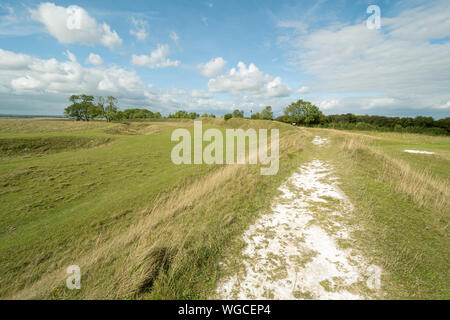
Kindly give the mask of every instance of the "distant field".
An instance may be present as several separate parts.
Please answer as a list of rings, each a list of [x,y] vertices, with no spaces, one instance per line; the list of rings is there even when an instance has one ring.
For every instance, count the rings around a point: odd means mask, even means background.
[[[344,191],[355,205],[354,215],[346,222],[361,226],[365,232],[355,232],[355,249],[368,252],[387,272],[383,285],[387,298],[448,298],[450,285],[448,244],[450,161],[450,138],[394,133],[349,132],[326,129],[305,129],[271,121],[235,119],[211,119],[202,121],[205,128],[280,128],[280,170],[276,176],[260,176],[259,166],[227,165],[174,165],[169,157],[174,144],[170,140],[171,132],[178,127],[192,129],[193,121],[164,120],[117,123],[107,123],[103,121],[80,122],[58,119],[0,119],[0,298],[113,298],[199,299],[211,297],[223,272],[218,263],[229,254],[238,254],[239,240],[244,230],[263,213],[270,209],[271,201],[278,193],[277,188],[304,162],[319,158],[335,164]],[[73,264],[81,266],[84,285],[80,291],[70,291],[65,287],[66,267]],[[332,143],[328,149],[317,149],[310,143],[316,135],[329,138]],[[404,149],[432,150],[436,155],[407,154]]]

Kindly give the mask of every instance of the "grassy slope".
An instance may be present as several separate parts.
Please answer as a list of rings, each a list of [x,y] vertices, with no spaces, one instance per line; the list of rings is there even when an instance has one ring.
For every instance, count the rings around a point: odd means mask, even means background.
[[[239,252],[241,233],[261,213],[268,209],[279,185],[303,162],[317,157],[334,163],[343,182],[342,187],[355,205],[355,213],[347,222],[359,226],[364,232],[356,232],[354,246],[364,251],[387,270],[384,289],[390,297],[428,298],[449,297],[448,215],[447,203],[429,199],[431,192],[423,192],[423,197],[413,194],[425,189],[443,191],[442,199],[448,186],[450,145],[447,138],[392,134],[346,132],[330,130],[304,130],[272,122],[231,119],[226,127],[280,127],[282,134],[280,172],[274,176],[261,176],[257,166],[174,166],[170,160],[170,134],[175,127],[192,127],[192,121],[134,122],[128,125],[120,124],[68,122],[61,120],[0,120],[0,139],[49,138],[54,140],[44,148],[31,148],[29,153],[2,152],[0,170],[3,185],[0,192],[0,297],[31,298],[206,298],[211,296],[217,281],[222,275],[218,264],[227,254]],[[65,268],[71,264],[79,264],[82,270],[82,290],[70,291],[65,288]],[[404,186],[415,184],[401,179],[390,167],[406,164],[424,182],[412,189]],[[330,137],[333,142],[328,148],[313,154],[310,142],[314,133]],[[439,152],[437,156],[402,154],[402,149],[421,149]],[[224,128],[224,120],[204,120],[204,127],[213,126]],[[88,143],[78,143],[77,137],[87,138]],[[427,184],[439,181],[437,189]],[[401,162],[389,163],[393,159]]]
[[[13,120],[3,120],[0,138],[22,143],[22,139],[51,139],[55,146],[49,150],[31,149],[29,154],[4,152],[0,172],[4,182],[0,204],[2,208],[0,253],[1,295],[23,297],[94,297],[101,298],[158,297],[162,298],[201,297],[208,284],[199,274],[215,266],[222,246],[235,234],[239,233],[246,224],[240,219],[250,219],[260,207],[267,206],[270,199],[265,197],[267,192],[274,192],[277,186],[257,174],[257,168],[247,168],[243,166],[174,166],[170,160],[170,134],[177,126],[192,127],[191,121],[120,124],[91,123],[39,120],[21,120],[20,126]],[[80,291],[67,291],[64,286],[65,268],[71,264],[78,264],[82,267],[84,288]],[[76,142],[78,137],[102,140],[108,143],[91,148],[72,150],[67,144],[69,135]],[[227,123],[228,127],[248,127],[250,122],[232,120]],[[203,125],[223,126],[223,120],[208,120]],[[154,269],[166,264],[166,253],[172,261],[164,272]],[[168,275],[178,269],[191,280]],[[250,126],[281,126],[274,123],[253,122]],[[232,226],[223,234],[223,216]],[[195,263],[183,260],[193,250]],[[243,201],[254,193],[260,195],[253,201]],[[198,254],[206,255],[208,260],[200,264]],[[283,169],[284,174],[276,177],[280,182],[289,172]],[[286,134],[293,131],[291,127],[282,125]],[[239,209],[235,211],[236,203],[247,203]],[[209,237],[219,237],[214,241],[205,241]],[[217,244],[217,248],[211,249],[211,243]],[[180,243],[190,244],[180,248]],[[251,172],[255,179],[248,179]],[[293,139],[301,144],[302,139]],[[62,151],[61,144],[68,149]]]

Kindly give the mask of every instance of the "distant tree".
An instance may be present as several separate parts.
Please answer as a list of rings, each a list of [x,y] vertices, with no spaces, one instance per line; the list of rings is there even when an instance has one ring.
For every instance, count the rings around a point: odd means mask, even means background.
[[[73,95],[68,99],[73,103],[66,108],[64,113],[69,117],[74,118],[77,120],[81,120],[88,121],[93,118],[101,116],[102,112],[101,108],[94,104],[94,97],[89,95],[81,94],[83,95]]]
[[[256,113],[251,115],[251,119],[257,120],[262,119],[262,115],[260,113]]]
[[[224,119],[227,120],[231,119],[233,116],[233,115],[229,113],[224,115]]]
[[[309,102],[300,99],[296,102],[292,103],[284,110],[284,114],[286,118],[289,122],[293,122],[301,124],[319,124],[320,122],[326,120],[324,116],[317,106],[314,105]]]
[[[232,116],[234,118],[244,118],[244,112],[243,110],[239,110],[237,109],[233,111]]]
[[[124,110],[124,117],[127,119],[139,119],[156,118],[157,116],[151,111],[147,109],[131,108],[132,109],[128,109]]]
[[[200,117],[207,118],[215,118],[217,117],[213,114],[211,113],[209,114],[205,113]]]
[[[199,117],[199,114],[195,113],[197,112],[192,112],[190,113],[189,114],[189,118],[191,119],[195,119]]]
[[[106,106],[104,106],[104,117],[106,118],[107,122],[109,122],[113,120],[116,120],[117,116],[117,112],[119,111],[117,105],[118,99],[112,96],[108,96],[106,99]]]
[[[273,119],[273,115],[272,108],[271,106],[266,106],[261,113],[261,119],[266,120],[271,120]]]
[[[280,116],[278,117],[274,120],[281,122],[288,122],[286,120],[286,116]]]
[[[174,118],[178,119],[183,118],[189,118],[189,114],[185,111],[184,110],[180,110],[178,111],[174,114],[169,114],[168,118]]]

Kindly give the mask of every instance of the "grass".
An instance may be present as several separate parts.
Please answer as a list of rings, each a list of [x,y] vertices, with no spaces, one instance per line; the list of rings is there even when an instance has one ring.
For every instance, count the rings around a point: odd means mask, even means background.
[[[230,238],[239,234],[259,209],[270,204],[269,194],[277,189],[269,177],[261,177],[255,166],[174,166],[170,160],[170,134],[175,127],[192,127],[192,122],[139,122],[126,124],[86,123],[86,130],[80,130],[80,122],[63,122],[65,126],[63,131],[59,121],[27,120],[38,128],[19,120],[22,125],[8,124],[0,138],[13,144],[19,139],[28,139],[38,145],[41,140],[56,139],[103,139],[111,142],[96,147],[86,146],[73,150],[69,146],[60,152],[35,154],[23,151],[9,155],[1,164],[0,174],[5,182],[0,203],[2,208],[0,254],[4,263],[0,264],[1,282],[0,295],[4,297],[49,298],[143,298],[198,298],[204,296],[212,286],[210,270],[216,268],[218,257]],[[65,268],[72,264],[79,264],[83,273],[83,289],[75,292],[64,289]],[[233,121],[226,122],[227,127],[266,127],[262,122]],[[282,149],[289,154],[296,151],[295,144],[302,142],[300,134],[295,130],[298,139],[282,144]],[[218,126],[224,128],[223,120],[204,120],[204,126]],[[282,126],[282,133],[291,136],[294,130],[288,126]],[[282,154],[282,161],[292,162],[292,158]],[[290,171],[276,177],[280,182]],[[250,195],[255,195],[254,201],[244,201]],[[223,230],[224,223],[231,226]],[[280,125],[270,123],[274,128]]]
[[[345,223],[359,225],[351,245],[367,254],[386,271],[384,289],[388,298],[449,298],[448,210],[450,138],[390,133],[347,132],[327,129],[300,129],[276,122],[233,119],[203,119],[203,128],[279,128],[281,136],[280,147],[280,170],[276,176],[260,176],[259,166],[231,165],[174,165],[169,158],[174,143],[170,142],[171,131],[179,127],[193,129],[193,122],[189,120],[167,120],[115,123],[38,119],[0,119],[0,298],[34,298],[77,299],[81,298],[144,299],[199,299],[213,296],[217,282],[223,275],[219,263],[231,255],[237,255],[242,248],[241,236],[245,229],[269,209],[278,187],[304,162],[319,158],[333,162],[342,181],[341,186],[355,206],[354,213]],[[66,267],[73,264],[80,265],[82,273],[82,289],[71,291],[65,287]],[[333,140],[327,148],[314,148],[310,142],[316,134]],[[435,156],[405,154],[402,149],[419,149],[438,152]],[[309,293],[298,293],[298,297],[307,297]]]
[[[449,206],[449,164],[450,138],[390,133],[369,133],[361,134],[330,130],[313,130],[314,133],[332,139],[331,147],[321,156],[333,162],[341,178],[341,187],[351,200],[355,207],[353,214],[347,218],[346,225],[355,225],[357,230],[352,236],[355,240],[352,244],[385,270],[383,289],[387,298],[430,299],[448,299],[450,284],[449,270],[450,254],[448,250],[449,236],[448,227],[450,215]],[[434,151],[438,154],[424,159],[424,155],[416,154],[414,158],[410,154],[403,155],[403,150],[408,148]]]

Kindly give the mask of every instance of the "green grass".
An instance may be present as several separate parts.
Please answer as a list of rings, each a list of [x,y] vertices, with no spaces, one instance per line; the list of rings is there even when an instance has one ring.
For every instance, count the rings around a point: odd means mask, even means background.
[[[313,133],[329,137],[333,142],[321,156],[333,162],[341,178],[341,187],[355,206],[354,215],[347,217],[346,224],[358,226],[359,230],[352,235],[355,240],[353,244],[385,270],[383,289],[387,298],[430,299],[450,299],[450,253],[448,249],[449,239],[448,227],[450,215],[448,207],[449,198],[441,210],[429,205],[418,205],[415,195],[402,192],[398,185],[404,182],[399,175],[401,171],[392,164],[393,171],[383,166],[385,160],[380,155],[392,156],[401,162],[394,165],[409,166],[415,172],[428,172],[428,184],[444,182],[448,193],[450,168],[449,164],[450,138],[390,133],[380,134],[372,134],[377,140],[364,139],[364,144],[358,144],[353,148],[343,147],[344,140],[356,137],[331,130],[318,130]],[[402,153],[407,148],[411,149],[428,150],[437,152],[436,156]],[[376,148],[381,154],[374,154],[372,148]],[[431,189],[433,185],[422,185],[426,189]]]
[[[78,122],[63,120],[25,120],[1,119],[0,128],[0,298],[30,298],[199,299],[213,296],[217,282],[223,275],[218,263],[230,256],[237,256],[242,247],[241,235],[246,228],[268,209],[279,187],[300,164],[316,158],[331,161],[341,179],[343,189],[355,206],[354,214],[345,223],[359,225],[363,231],[354,233],[354,241],[348,245],[355,246],[386,270],[384,289],[388,298],[449,298],[448,207],[444,197],[450,176],[450,138],[388,133],[350,132],[320,129],[301,129],[275,122],[264,121],[209,119],[203,121],[204,130],[210,127],[227,128],[279,128],[281,132],[279,173],[274,176],[260,176],[258,166],[240,166],[174,165],[170,159],[172,130],[182,127],[192,130],[193,122],[188,120],[139,121],[126,123]],[[82,290],[72,292],[65,287],[65,268],[76,263],[82,268]],[[420,185],[408,189],[410,183],[388,167],[389,162],[396,168],[408,167],[409,172],[427,173]],[[332,138],[332,143],[326,148],[313,147],[310,142],[315,134]],[[404,149],[437,151],[435,156],[405,154]],[[366,141],[351,148],[346,142],[350,139]],[[429,190],[420,197],[420,190]],[[309,293],[298,293],[306,298]]]
[[[7,123],[0,134],[3,161],[0,166],[0,173],[2,184],[0,203],[2,210],[0,228],[0,275],[0,296],[13,295],[53,272],[64,272],[66,266],[73,264],[90,254],[95,255],[96,244],[100,241],[105,244],[112,239],[131,236],[130,229],[144,223],[147,212],[169,197],[183,195],[183,190],[196,181],[213,173],[223,166],[190,165],[175,166],[170,159],[170,153],[174,143],[169,142],[172,130],[178,127],[186,127],[192,130],[192,121],[142,122],[118,124],[33,120],[1,120]],[[155,228],[155,233],[168,221],[189,234],[189,224],[193,223],[191,230],[205,228],[204,223],[212,223],[215,230],[222,228],[222,220],[215,220],[213,209],[221,208],[226,211],[245,210],[247,215],[253,215],[257,212],[249,201],[242,207],[245,193],[233,194],[234,184],[227,176],[226,192],[217,192],[208,199],[199,199],[192,217],[195,222],[162,219]],[[99,298],[115,297],[114,289],[98,292],[98,288],[74,293],[64,289],[63,281],[57,288],[36,293],[36,297],[85,297],[93,294]],[[110,265],[108,257],[101,257],[107,260],[96,263],[89,272],[97,279],[107,282],[113,280],[120,263]],[[139,295],[148,294],[161,297],[200,297],[200,292],[184,290],[180,282],[170,293],[162,289],[138,290]],[[263,192],[263,198],[255,198],[267,204],[270,198],[265,198],[267,190],[276,190],[275,184],[252,185],[252,192]],[[126,249],[121,242],[114,254],[118,260],[126,257]],[[204,129],[214,125],[224,129],[223,120],[204,121]],[[249,123],[232,120],[227,123],[227,127],[246,127]],[[210,246],[203,238],[192,240],[192,246]],[[123,293],[123,297],[133,295],[140,284]],[[146,240],[153,235],[151,230],[141,237]],[[212,261],[218,258],[218,253],[207,256]],[[284,126],[284,132],[293,131],[289,126]],[[268,125],[258,121],[255,125],[264,127]],[[175,251],[179,250],[174,244],[170,250]],[[194,208],[183,208],[184,213]],[[149,241],[162,241],[160,237]],[[30,147],[22,150],[24,143]],[[154,253],[149,253],[150,260]]]

